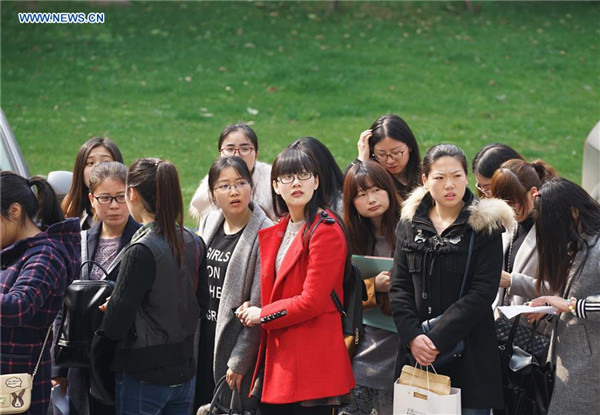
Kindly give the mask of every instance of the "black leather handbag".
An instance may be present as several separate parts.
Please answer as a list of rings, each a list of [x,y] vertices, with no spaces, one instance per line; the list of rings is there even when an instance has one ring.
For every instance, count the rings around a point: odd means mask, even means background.
[[[517,316],[513,322],[505,344],[499,346],[500,350],[503,384],[504,410],[494,410],[495,415],[543,415],[547,413],[554,383],[554,355],[547,363],[548,346],[540,356],[526,351],[514,343],[519,325],[519,319]],[[536,324],[530,330],[525,329],[529,332],[529,349],[532,350],[536,334]]]
[[[225,393],[230,388],[226,381],[226,376],[223,376],[217,383],[215,387],[213,398],[211,402],[208,414],[211,415],[225,415],[242,414],[242,408],[241,399],[236,389],[231,391],[231,398],[228,402],[224,402],[224,397],[230,395]]]
[[[104,303],[111,294],[115,284],[113,280],[76,280],[66,287],[65,292],[61,323],[59,327],[54,346],[54,353],[55,363],[60,366],[72,368],[90,367],[90,350],[94,334],[100,325],[104,314],[98,307]],[[82,267],[90,262],[97,266],[106,274],[105,270],[98,264],[91,261],[83,261]]]
[[[442,352],[438,355],[432,365],[437,368],[440,368],[461,357],[465,349],[465,342],[463,338],[455,344],[453,348]],[[474,233],[472,230],[470,238],[466,265],[460,292],[458,299],[462,298],[466,290],[467,281],[472,255],[475,231]],[[442,316],[442,315],[426,320],[421,323],[421,327],[424,333],[427,334],[434,328]],[[409,353],[409,361],[413,366],[417,363],[415,358]]]

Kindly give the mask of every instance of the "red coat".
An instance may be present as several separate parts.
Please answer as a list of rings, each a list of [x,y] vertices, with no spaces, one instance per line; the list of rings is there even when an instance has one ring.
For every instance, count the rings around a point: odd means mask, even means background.
[[[273,404],[291,403],[320,398],[343,395],[349,392],[355,385],[350,360],[344,343],[340,316],[330,295],[331,289],[335,290],[339,298],[343,298],[342,287],[347,248],[344,234],[339,225],[323,223],[318,226],[310,241],[310,252],[302,245],[303,227],[291,244],[276,276],[275,269],[276,256],[290,218],[284,218],[280,223],[259,231],[262,311],[261,316],[263,330],[253,383],[263,366],[264,372],[261,402]]]

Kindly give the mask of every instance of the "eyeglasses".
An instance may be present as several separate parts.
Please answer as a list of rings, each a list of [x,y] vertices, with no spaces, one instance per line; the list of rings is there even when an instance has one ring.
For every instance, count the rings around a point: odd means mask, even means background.
[[[279,176],[277,180],[282,184],[289,184],[293,182],[296,178],[300,181],[305,181],[311,178],[314,175],[310,172],[306,171],[295,174],[289,174],[281,176]]]
[[[475,186],[477,190],[489,197],[490,195],[491,197],[491,183],[481,185],[478,183],[476,183]]]
[[[249,184],[249,182],[245,180],[241,180],[233,184],[225,184],[215,187],[214,190],[221,193],[225,193],[231,191],[232,189],[236,189],[241,188]]]
[[[397,149],[391,152],[392,153],[387,153],[383,152],[373,153],[373,157],[378,161],[382,163],[387,161],[388,158],[395,160],[402,158],[403,154],[407,151],[407,147],[402,149]]]
[[[113,200],[120,204],[126,203],[126,198],[125,194],[121,194],[123,195],[112,196],[106,195],[96,196],[92,195],[97,201],[100,205],[109,205],[111,204]]]
[[[220,152],[225,156],[235,156],[237,152],[240,157],[244,157],[250,155],[254,149],[254,147],[250,146],[243,146],[238,148],[232,147],[225,147],[220,149]]]

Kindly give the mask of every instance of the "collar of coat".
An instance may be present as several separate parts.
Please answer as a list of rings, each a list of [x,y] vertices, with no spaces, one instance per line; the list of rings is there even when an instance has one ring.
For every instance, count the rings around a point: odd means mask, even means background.
[[[504,200],[493,198],[479,200],[467,189],[464,197],[466,208],[469,212],[469,216],[466,223],[476,232],[483,232],[488,235],[508,229],[513,229],[516,224],[513,210]],[[402,204],[401,221],[412,221],[420,206],[424,203],[431,205],[432,199],[428,191],[422,186],[416,188]]]

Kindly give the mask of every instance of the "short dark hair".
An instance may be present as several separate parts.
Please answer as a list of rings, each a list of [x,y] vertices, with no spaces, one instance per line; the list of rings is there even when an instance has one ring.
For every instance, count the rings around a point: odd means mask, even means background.
[[[451,157],[459,160],[466,175],[468,175],[467,164],[467,160],[464,152],[457,146],[453,144],[444,143],[435,145],[428,149],[428,150],[424,157],[422,166],[423,170],[423,174],[427,177],[431,170],[431,166],[434,162],[443,157]]]
[[[238,123],[234,124],[231,124],[225,127],[220,134],[218,142],[218,151],[221,151],[222,144],[226,137],[233,132],[237,131],[241,131],[252,143],[256,152],[259,152],[259,147],[258,138],[255,132],[248,124],[244,123]]]

